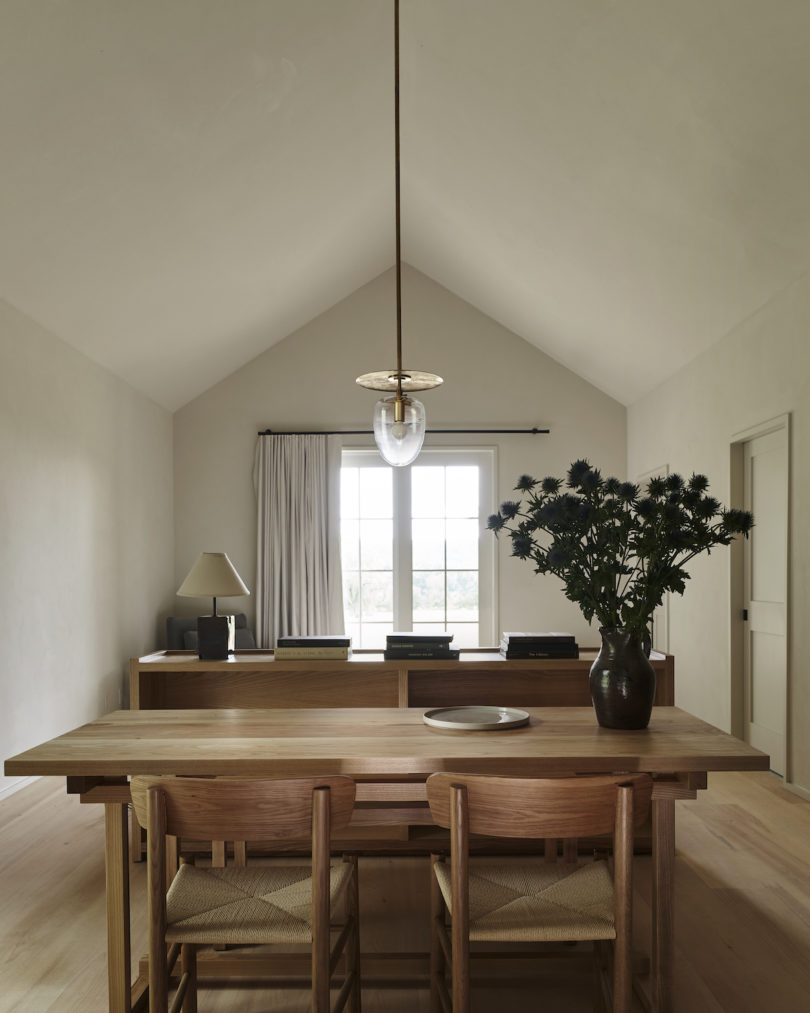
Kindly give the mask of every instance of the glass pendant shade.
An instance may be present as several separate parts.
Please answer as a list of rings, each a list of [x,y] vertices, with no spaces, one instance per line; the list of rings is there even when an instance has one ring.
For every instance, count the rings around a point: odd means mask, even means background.
[[[376,443],[382,457],[389,464],[396,467],[406,466],[416,459],[422,447],[424,439],[426,423],[425,408],[418,399],[403,396],[400,400],[393,396],[379,400],[374,409],[373,430]]]

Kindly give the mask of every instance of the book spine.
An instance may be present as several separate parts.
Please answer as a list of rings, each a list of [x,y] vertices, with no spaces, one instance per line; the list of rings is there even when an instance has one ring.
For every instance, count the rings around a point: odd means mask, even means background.
[[[423,660],[458,660],[460,655],[460,649],[385,649],[384,654],[385,660],[400,660],[404,659]]]
[[[388,641],[386,645],[386,649],[397,650],[449,650],[450,640],[434,641]]]
[[[307,638],[279,637],[277,641],[277,646],[281,647],[310,648],[349,648],[352,641],[348,638],[323,638],[313,637]]]
[[[508,638],[501,642],[511,647],[547,647],[551,648],[556,647],[571,647],[576,645],[575,640],[559,639],[550,639],[542,640],[530,638],[525,639],[519,638]]]
[[[517,649],[507,650],[501,649],[500,654],[507,659],[556,659],[560,660],[569,659],[578,659],[579,655],[578,649],[567,651],[549,651],[526,649]]]
[[[349,648],[341,647],[307,647],[277,646],[274,651],[274,657],[279,660],[296,660],[313,659],[336,660],[348,660],[350,652]]]

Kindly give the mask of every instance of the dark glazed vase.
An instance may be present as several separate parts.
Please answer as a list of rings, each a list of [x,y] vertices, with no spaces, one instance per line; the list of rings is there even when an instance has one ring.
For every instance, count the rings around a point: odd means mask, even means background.
[[[589,682],[591,697],[599,725],[603,727],[628,730],[646,728],[649,722],[655,693],[655,672],[643,648],[640,632],[619,628],[601,628],[602,643],[601,648],[590,670]]]

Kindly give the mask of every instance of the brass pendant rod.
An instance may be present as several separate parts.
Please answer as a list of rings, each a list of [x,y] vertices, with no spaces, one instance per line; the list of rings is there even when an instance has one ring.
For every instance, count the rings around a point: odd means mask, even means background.
[[[423,371],[416,371],[412,374],[404,374],[402,358],[402,262],[401,239],[401,150],[400,127],[400,47],[399,0],[394,0],[394,52],[395,200],[395,277],[396,299],[396,365],[394,374],[389,370],[364,374],[356,379],[357,383],[365,388],[394,394],[394,422],[404,422],[405,407],[410,392],[431,389],[443,383],[443,377]]]
[[[401,287],[401,233],[400,158],[400,89],[399,36],[399,0],[394,0],[394,59],[395,81],[394,93],[395,115],[395,209],[396,293],[396,352],[397,374],[397,400],[401,402],[402,396],[401,376],[402,372],[402,310]]]

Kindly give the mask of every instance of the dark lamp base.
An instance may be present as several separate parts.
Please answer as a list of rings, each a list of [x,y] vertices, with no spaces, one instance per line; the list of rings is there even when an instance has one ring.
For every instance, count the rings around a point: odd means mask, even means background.
[[[232,652],[235,639],[235,625],[233,616],[198,616],[197,621],[198,645],[198,655],[201,660],[227,660],[230,651]]]

